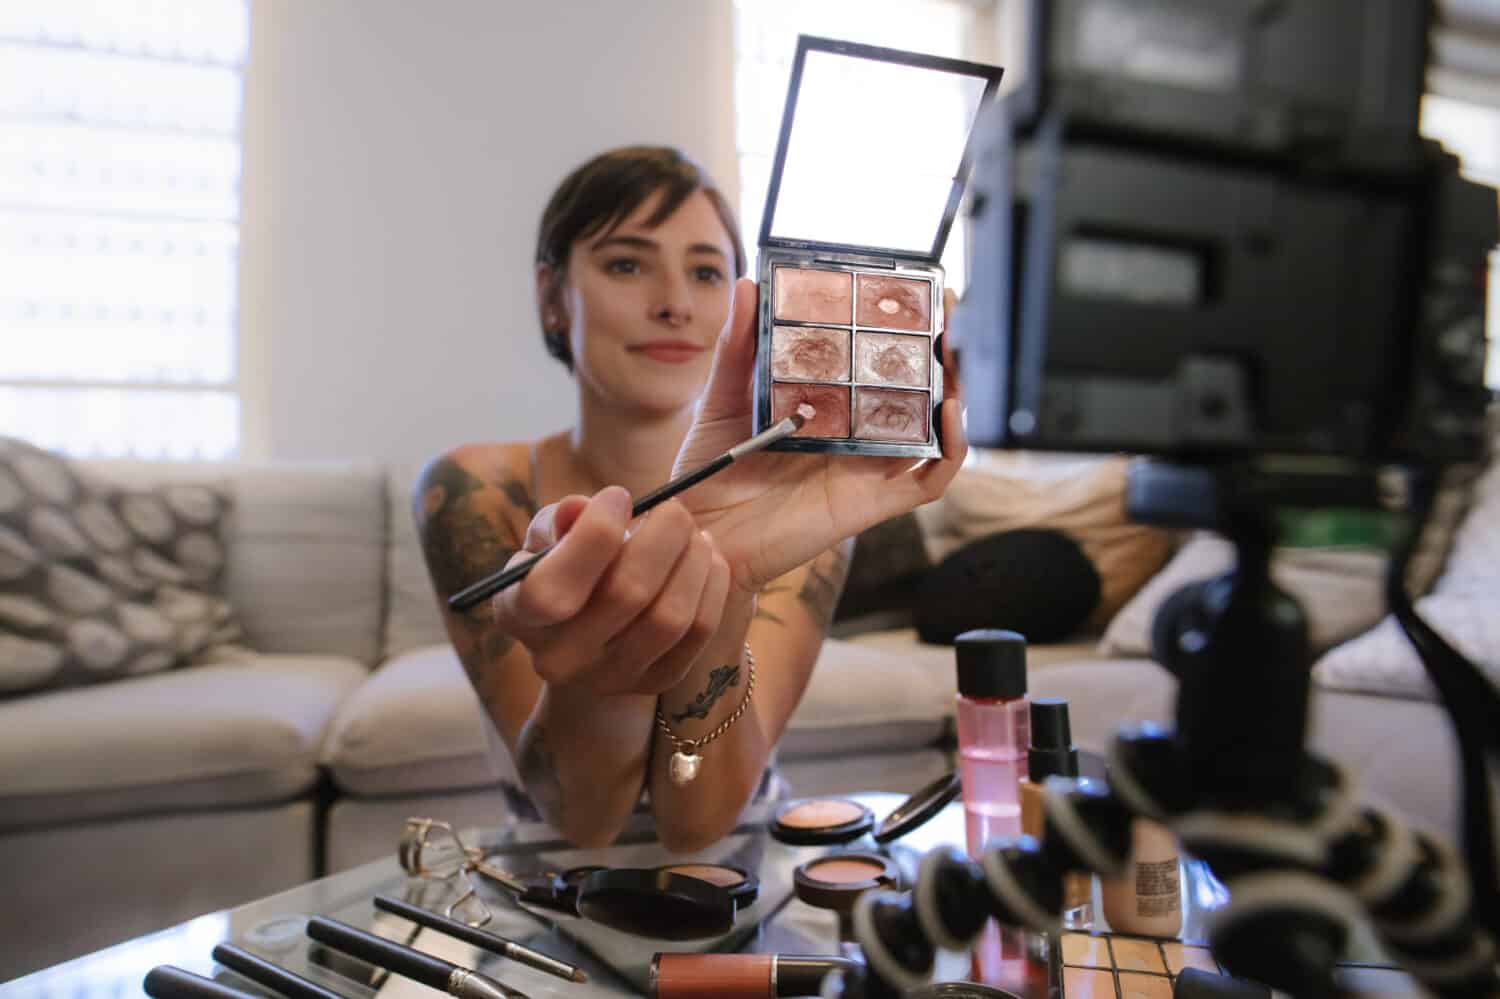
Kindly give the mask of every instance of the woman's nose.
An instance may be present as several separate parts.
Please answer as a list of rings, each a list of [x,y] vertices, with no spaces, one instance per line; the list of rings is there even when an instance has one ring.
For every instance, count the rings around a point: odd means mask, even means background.
[[[668,274],[664,277],[658,290],[657,303],[653,312],[654,317],[673,326],[687,325],[691,320],[693,315],[691,289],[685,277]]]

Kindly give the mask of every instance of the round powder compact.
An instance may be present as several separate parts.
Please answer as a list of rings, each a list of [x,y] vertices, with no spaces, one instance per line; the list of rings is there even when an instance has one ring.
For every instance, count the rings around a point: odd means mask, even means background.
[[[874,816],[870,809],[854,801],[836,798],[816,798],[790,802],[778,811],[769,831],[776,840],[792,845],[827,845],[848,843],[866,834],[874,826]]]
[[[899,873],[893,861],[881,855],[868,853],[849,853],[829,856],[810,861],[797,867],[794,872],[795,893],[800,900],[817,908],[832,910],[847,916],[862,892],[877,888],[895,887],[899,879]]]
[[[658,871],[700,879],[716,885],[728,891],[739,910],[747,907],[757,899],[759,890],[759,880],[744,869],[732,865],[705,863],[683,863],[661,866]]]

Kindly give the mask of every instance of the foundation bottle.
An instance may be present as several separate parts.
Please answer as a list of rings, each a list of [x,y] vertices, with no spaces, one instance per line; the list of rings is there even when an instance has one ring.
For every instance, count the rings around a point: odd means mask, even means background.
[[[1180,931],[1182,922],[1180,868],[1180,849],[1176,838],[1168,828],[1150,819],[1138,818],[1133,821],[1131,855],[1126,870],[1119,877],[1101,877],[1101,898],[1104,917],[1113,932],[1161,937],[1175,937]]]
[[[1079,771],[1077,749],[1072,745],[1068,705],[1065,700],[1056,698],[1037,698],[1030,701],[1030,745],[1028,749],[1028,777],[1020,782],[1021,825],[1023,833],[1041,839],[1044,831],[1044,782],[1051,776],[1077,778]],[[1092,874],[1075,870],[1064,877],[1062,922],[1066,929],[1086,929],[1092,922]]]

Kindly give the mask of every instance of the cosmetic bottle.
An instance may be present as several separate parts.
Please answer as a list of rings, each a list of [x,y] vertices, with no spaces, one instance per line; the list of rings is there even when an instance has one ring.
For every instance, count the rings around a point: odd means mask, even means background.
[[[1019,787],[1026,774],[1030,721],[1029,706],[1026,696],[1026,645],[1024,637],[1011,631],[979,630],[959,634],[955,644],[958,675],[956,705],[957,733],[968,852],[977,859],[989,839],[1018,835],[1021,831]]]
[[[1104,916],[1112,932],[1161,937],[1175,936],[1180,930],[1182,922],[1180,868],[1180,852],[1177,839],[1169,829],[1150,819],[1138,818],[1133,821],[1131,857],[1126,869],[1119,877],[1101,877],[1101,898]]]
[[[1078,750],[1072,745],[1068,705],[1065,700],[1056,698],[1039,698],[1030,701],[1030,743],[1027,755],[1027,777],[1020,784],[1021,825],[1024,834],[1042,839],[1044,829],[1044,784],[1048,777],[1078,777]],[[1092,921],[1092,873],[1075,871],[1065,875],[1062,920],[1065,929],[1085,929]]]
[[[981,630],[962,633],[955,641],[957,672],[956,716],[961,778],[969,856],[978,859],[988,841],[1021,835],[1019,784],[1026,776],[1026,752],[1029,741],[1029,707],[1026,696],[1026,645],[1024,637],[1011,631]],[[978,982],[1003,988],[1024,981],[1027,973],[1027,934],[1016,927],[1002,927],[991,920],[973,944],[973,976]]]

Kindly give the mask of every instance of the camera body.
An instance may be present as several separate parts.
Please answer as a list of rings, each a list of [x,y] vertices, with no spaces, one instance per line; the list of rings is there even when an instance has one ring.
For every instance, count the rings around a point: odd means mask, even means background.
[[[1132,452],[1175,459],[1286,454],[1366,465],[1390,462],[1450,463],[1476,459],[1483,449],[1486,276],[1500,218],[1494,190],[1461,178],[1456,159],[1416,135],[1428,11],[1418,0],[1061,0],[1050,6],[1032,3],[1028,37],[1036,69],[981,122],[971,201],[972,270],[960,331],[970,441],[991,447]]]

